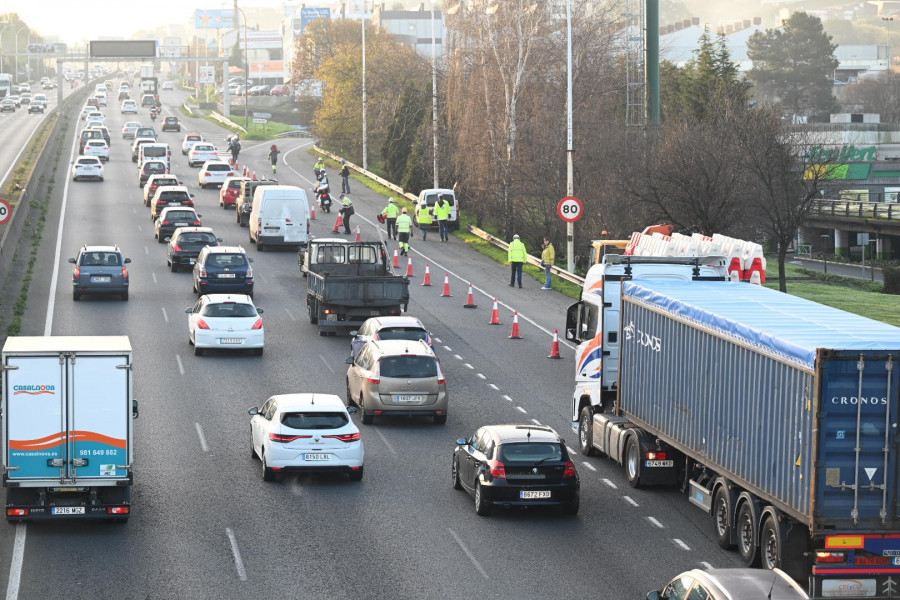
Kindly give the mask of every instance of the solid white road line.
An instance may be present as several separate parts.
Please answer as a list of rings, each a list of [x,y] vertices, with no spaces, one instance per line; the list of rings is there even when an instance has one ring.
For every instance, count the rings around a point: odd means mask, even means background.
[[[233,557],[238,576],[241,581],[247,581],[247,576],[241,557],[234,534],[230,528],[226,528],[226,533],[230,543]]]
[[[664,528],[663,524],[658,520],[654,517],[650,516],[646,517],[646,518],[650,523],[659,528]]]
[[[208,452],[208,446],[200,424],[195,422],[195,427],[200,441],[202,452]]]
[[[322,361],[330,372],[331,374],[335,374],[335,371],[324,356],[324,355],[320,354],[319,356]]]
[[[184,375],[185,373],[183,365],[180,356],[180,355],[175,354],[176,361],[180,375]]]
[[[672,539],[676,544],[677,545],[683,549],[683,550],[690,551],[691,549],[686,543],[681,540],[677,538]]]
[[[468,549],[456,533],[452,529],[448,528],[449,532],[456,542],[478,571],[486,579],[490,579],[486,572],[474,556]]]
[[[11,562],[9,579],[7,587],[6,600],[17,600],[19,591],[26,536],[26,524],[22,522],[16,523],[16,531]]]
[[[623,496],[623,499],[630,504],[635,507],[638,507],[639,505],[636,501],[629,496]]]

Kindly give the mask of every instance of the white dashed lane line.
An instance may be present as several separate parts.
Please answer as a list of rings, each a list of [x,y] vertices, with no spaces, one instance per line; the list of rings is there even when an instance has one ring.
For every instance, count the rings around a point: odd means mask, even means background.
[[[200,442],[201,448],[203,452],[208,452],[208,446],[202,429],[200,423],[195,423],[195,428],[197,432]]]
[[[319,356],[322,361],[330,372],[332,374],[336,373],[325,357],[321,354]]]
[[[701,561],[700,564],[704,569],[709,570],[713,569],[714,568],[712,564],[708,562],[704,561]]]
[[[468,363],[466,363],[463,365],[470,369],[474,370],[474,366]]]
[[[151,273],[154,284],[158,284],[157,276],[156,276],[155,272],[153,272]]]
[[[623,499],[630,504],[635,507],[638,507],[639,505],[636,501],[629,496],[623,496]]]
[[[375,428],[374,430],[381,439],[390,452],[395,456],[397,456],[397,453],[386,437],[379,428]]]
[[[609,487],[613,489],[618,489],[618,485],[606,478],[602,478],[601,481],[607,485]]]
[[[184,375],[185,373],[183,365],[180,356],[180,355],[175,354],[176,361],[180,375]]]
[[[527,410],[520,406],[516,406],[516,409],[522,413],[525,414],[527,414]]]
[[[589,462],[583,462],[582,464],[591,471],[596,472],[597,469]]]
[[[492,383],[490,383],[489,386],[490,387],[495,390],[499,390],[499,387],[496,385]]]
[[[161,307],[162,312],[164,320],[167,324],[169,322],[169,318],[168,318],[166,309],[163,307]]]
[[[484,380],[485,378],[486,380],[486,376],[481,373],[476,373],[477,377]]]
[[[462,357],[460,355],[456,354],[455,353],[454,358],[455,358],[459,360],[462,360]]]
[[[149,247],[147,246],[144,247],[145,253],[145,255],[149,255]]]
[[[247,576],[246,572],[234,534],[230,528],[226,528],[226,534],[229,540],[235,566],[238,576],[241,581],[247,581]]]
[[[661,529],[664,528],[663,524],[658,520],[655,517],[649,516],[645,518],[648,520],[646,521],[648,521],[656,527]]]
[[[452,352],[452,348],[448,346],[443,346],[444,349],[448,352]]]
[[[296,321],[296,319],[292,313],[286,308],[285,307],[285,311],[291,320]]]
[[[511,402],[513,402],[513,399],[507,395],[503,395],[503,397],[506,401]]]
[[[459,537],[453,530],[448,528],[448,531],[462,550],[472,563],[473,565],[485,579],[489,579],[489,578],[486,572],[474,556],[468,549]]]
[[[690,551],[692,549],[686,543],[681,540],[677,538],[673,538],[673,542],[681,548],[686,551]]]
[[[531,419],[531,422],[535,425],[536,425],[540,426],[541,424],[539,420],[535,419]]]

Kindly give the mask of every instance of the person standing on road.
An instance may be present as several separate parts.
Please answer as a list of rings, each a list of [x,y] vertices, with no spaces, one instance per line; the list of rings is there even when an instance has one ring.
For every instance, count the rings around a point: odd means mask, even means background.
[[[407,255],[410,249],[409,243],[409,238],[412,227],[412,220],[408,213],[407,208],[404,207],[396,221],[396,226],[400,250],[401,255]]]
[[[445,196],[440,195],[434,207],[434,214],[439,226],[439,233],[441,241],[445,242],[449,241],[449,233],[448,222],[451,210],[450,206]]]
[[[427,203],[423,202],[418,206],[418,210],[416,214],[418,227],[422,236],[422,240],[425,241],[427,236],[428,229],[433,223],[434,217],[433,208],[428,207]]]
[[[280,152],[275,144],[272,144],[270,148],[270,152],[268,153],[268,157],[271,162],[272,170],[273,174],[277,172],[277,163],[278,155]]]
[[[342,194],[340,195],[341,205],[340,213],[342,217],[345,234],[351,234],[350,223],[350,218],[355,212],[352,202],[348,196]]]
[[[543,241],[543,248],[541,256],[541,263],[545,270],[545,277],[546,275],[545,285],[540,289],[544,290],[548,290],[552,289],[552,279],[551,268],[555,261],[555,250],[549,238],[544,236]]]
[[[235,167],[238,163],[238,158],[241,148],[241,143],[239,137],[236,135],[231,138],[229,145],[229,149],[231,153],[232,157],[232,161],[231,165]]]
[[[340,173],[342,180],[342,193],[349,194],[351,193],[350,187],[349,183],[350,171],[349,167],[346,162],[345,159],[341,159],[341,163],[342,165]]]
[[[517,280],[519,288],[522,288],[522,280],[523,266],[527,259],[527,253],[525,245],[520,239],[519,235],[515,234],[509,245],[508,252],[508,258],[511,268],[511,273],[509,286],[513,287]]]
[[[395,202],[394,197],[389,198],[387,206],[383,210],[381,214],[384,215],[387,228],[388,239],[397,239],[397,221],[400,211]]]

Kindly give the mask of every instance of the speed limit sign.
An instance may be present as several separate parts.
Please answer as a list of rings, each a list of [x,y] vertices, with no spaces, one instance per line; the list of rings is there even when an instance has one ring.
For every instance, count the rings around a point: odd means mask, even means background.
[[[557,211],[560,218],[567,222],[574,222],[580,219],[584,210],[582,202],[576,197],[572,196],[562,198],[558,204]]]
[[[5,224],[10,220],[12,212],[11,207],[8,201],[4,199],[0,198],[0,224]]]

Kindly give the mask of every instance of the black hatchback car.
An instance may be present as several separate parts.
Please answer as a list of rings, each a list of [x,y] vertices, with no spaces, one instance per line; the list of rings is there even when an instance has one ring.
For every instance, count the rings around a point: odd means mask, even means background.
[[[207,246],[202,249],[194,265],[193,274],[193,291],[199,295],[210,293],[239,293],[246,294],[252,297],[254,292],[253,271],[250,265],[252,259],[247,256],[243,248],[239,246]]]
[[[580,480],[574,465],[570,459],[565,445],[555,430],[543,425],[511,424],[484,426],[468,439],[459,439],[452,458],[451,476],[454,489],[465,489],[474,496],[476,513],[483,516],[489,514],[495,506],[511,507],[548,506],[561,506],[566,514],[577,515],[580,502]]]
[[[202,249],[207,246],[218,246],[222,239],[216,237],[212,228],[206,227],[181,227],[176,229],[168,241],[167,250],[167,264],[174,273],[182,266],[193,266]]]
[[[181,126],[178,118],[173,116],[169,116],[164,119],[161,129],[164,133],[166,131],[170,131],[181,132]]]
[[[84,294],[118,294],[122,300],[128,301],[129,283],[128,269],[124,266],[131,262],[131,258],[124,258],[118,246],[91,246],[85,245],[80,249],[77,257],[68,259],[68,262],[75,265],[73,269],[73,300],[78,301]]]

